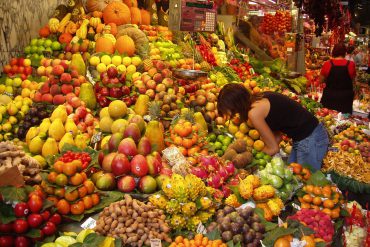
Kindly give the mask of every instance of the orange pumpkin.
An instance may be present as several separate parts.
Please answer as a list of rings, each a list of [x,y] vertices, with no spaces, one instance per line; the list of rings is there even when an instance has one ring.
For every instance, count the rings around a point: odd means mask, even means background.
[[[143,9],[140,9],[141,15],[141,24],[144,25],[150,25],[151,21],[151,16],[149,12]]]
[[[130,8],[131,14],[131,23],[134,24],[140,25],[141,23],[141,14],[140,10],[136,7],[132,7]]]
[[[90,12],[98,11],[102,12],[109,3],[116,2],[123,2],[120,0],[87,0],[86,6],[89,13]],[[93,17],[97,17],[99,16],[95,16]]]
[[[127,24],[131,22],[131,15],[129,7],[125,4],[120,2],[113,2],[109,4],[108,4],[106,8],[104,9],[103,14],[104,23],[115,23],[116,25],[120,25]]]
[[[96,41],[95,48],[96,52],[104,52],[109,54],[113,54],[114,52],[114,46],[113,42],[109,39],[104,37],[99,37]]]
[[[138,7],[138,5],[137,0],[123,0],[123,3],[127,5],[127,6],[131,8],[132,7]]]
[[[48,26],[45,26],[39,30],[39,33],[40,37],[44,37],[45,38],[49,36],[50,34],[50,30]]]
[[[117,25],[114,23],[110,23],[108,24],[111,28],[110,29],[110,33],[115,36],[117,34],[118,30],[117,29]]]
[[[118,38],[115,45],[116,50],[121,54],[126,54],[129,56],[133,56],[135,52],[135,44],[132,38],[126,35],[123,35]]]
[[[65,43],[66,44],[70,43],[71,39],[72,41],[73,36],[69,33],[62,33],[59,37],[58,41],[61,43]]]

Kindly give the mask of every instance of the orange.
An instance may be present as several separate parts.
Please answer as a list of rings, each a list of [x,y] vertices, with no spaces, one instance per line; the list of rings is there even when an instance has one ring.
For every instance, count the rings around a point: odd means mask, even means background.
[[[79,196],[78,191],[79,190],[74,190],[70,192],[66,192],[65,194],[65,198],[66,200],[71,202],[77,200]]]
[[[201,240],[203,239],[203,235],[198,233],[198,234],[195,235],[194,240],[194,241]]]
[[[69,213],[70,211],[70,206],[68,202],[64,199],[60,199],[62,200],[59,200],[56,206],[58,211],[58,213],[63,214],[61,215],[65,215]]]
[[[290,241],[282,237],[280,238],[279,238],[275,241],[274,246],[275,247],[290,247]]]
[[[190,139],[184,138],[182,141],[182,146],[187,149],[191,148],[193,144],[192,139]]]
[[[83,181],[86,181],[88,178],[86,173],[84,172],[80,172],[81,176],[83,177]]]
[[[48,182],[53,183],[55,183],[57,175],[58,175],[57,172],[52,171],[52,172],[49,173],[47,177]]]
[[[310,178],[311,174],[310,170],[306,168],[303,168],[302,171],[303,177],[306,181],[307,180]]]
[[[300,239],[303,241],[304,239],[306,242],[306,243],[305,247],[315,247],[316,245],[313,237],[309,236],[304,236]]]
[[[317,206],[321,205],[322,201],[320,197],[314,197],[312,201],[314,205],[318,205]]]
[[[260,140],[256,140],[253,145],[253,148],[257,150],[258,151],[262,151],[265,145],[263,141]]]
[[[93,207],[93,203],[92,199],[90,195],[88,195],[84,197],[83,196],[82,200],[84,204],[85,209],[89,209]]]
[[[325,208],[322,210],[321,211],[329,216],[331,216],[331,210],[329,208]]]
[[[331,213],[331,217],[332,219],[336,219],[339,218],[340,214],[340,208],[339,207],[334,209],[333,209]]]
[[[258,131],[254,129],[251,129],[248,133],[249,136],[254,140],[255,140],[259,139],[260,135]]]
[[[205,246],[207,245],[209,240],[207,239],[209,238],[205,237],[202,239],[202,245]]]
[[[322,193],[322,191],[320,187],[316,186],[315,185],[313,192],[315,195],[321,195]]]
[[[306,185],[304,190],[308,193],[313,193],[314,187],[313,185]]]
[[[75,174],[77,170],[77,167],[75,163],[69,162],[71,163],[66,163],[63,167],[63,173],[66,175],[71,176]]]
[[[63,171],[64,162],[60,161],[57,161],[55,162],[53,167],[56,172],[58,173],[62,173]]]
[[[64,198],[65,192],[65,188],[56,188],[54,192],[55,195],[59,198]]]
[[[187,156],[192,156],[196,154],[200,151],[200,147],[198,146],[193,146],[192,148],[188,149],[187,153],[189,155]]]
[[[95,187],[94,183],[90,180],[87,180],[83,182],[84,187],[86,187],[87,191],[88,194],[92,194],[94,192],[95,188]]]
[[[68,181],[68,179],[66,175],[61,173],[62,174],[59,174],[57,175],[55,183],[60,186],[64,186],[67,185]]]
[[[301,208],[303,209],[306,208],[304,209],[309,209],[310,208],[310,204],[306,203],[301,203]]]
[[[334,208],[335,205],[333,201],[329,199],[328,199],[324,201],[323,204],[324,207],[327,208],[331,209]]]
[[[77,189],[78,190],[79,198],[81,198],[87,195],[87,191],[88,192],[86,187],[82,186]]]
[[[291,235],[286,235],[282,237],[286,239],[290,242],[293,241],[293,236]]]
[[[183,242],[184,240],[185,239],[181,236],[178,236],[176,237],[174,242],[178,244]]]
[[[316,205],[311,205],[311,208],[316,210],[320,210],[320,207]]]
[[[331,197],[332,191],[330,186],[324,186],[322,189],[322,193],[324,197],[329,198]]]
[[[69,183],[72,185],[77,186],[82,184],[84,179],[81,174],[77,173],[75,174],[71,177],[69,179]]]
[[[85,209],[84,207],[84,203],[82,201],[78,201],[78,202],[71,205],[70,209],[72,214],[77,215],[79,215],[83,213]]]
[[[174,140],[173,141],[175,145],[177,145],[181,146],[183,142],[183,139],[179,136],[175,136]]]
[[[305,201],[303,202],[311,203],[313,199],[311,195],[307,194],[305,195],[304,195],[302,199]]]
[[[82,169],[82,164],[81,160],[74,160],[70,163],[74,163],[72,164],[76,165],[77,171],[81,171]]]
[[[98,204],[99,204],[100,200],[100,198],[98,194],[96,193],[94,194],[91,195],[91,196],[93,203],[94,206]]]

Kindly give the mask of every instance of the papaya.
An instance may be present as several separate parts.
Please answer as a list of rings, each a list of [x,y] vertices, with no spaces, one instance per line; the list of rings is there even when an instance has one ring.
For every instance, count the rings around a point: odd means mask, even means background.
[[[142,94],[137,98],[137,100],[134,106],[134,110],[136,114],[143,116],[147,114],[148,112],[149,101],[150,99],[148,95]]]
[[[194,114],[194,119],[197,124],[198,124],[200,128],[199,129],[201,133],[202,131],[202,135],[206,135],[208,131],[208,127],[206,122],[201,112],[197,112],[195,113]]]
[[[161,152],[164,148],[164,135],[163,126],[161,126],[160,122],[155,120],[153,120],[149,122],[146,127],[145,135],[149,140],[151,144],[152,150],[153,151]]]

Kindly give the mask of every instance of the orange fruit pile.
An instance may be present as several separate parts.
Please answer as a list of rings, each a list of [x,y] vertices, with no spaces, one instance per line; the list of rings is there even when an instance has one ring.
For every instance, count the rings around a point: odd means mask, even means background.
[[[177,236],[174,241],[174,242],[171,243],[169,247],[226,247],[228,246],[219,239],[217,240],[209,240],[208,238],[201,234],[196,234],[194,238],[194,239],[189,240],[188,238],[184,238],[183,236]]]

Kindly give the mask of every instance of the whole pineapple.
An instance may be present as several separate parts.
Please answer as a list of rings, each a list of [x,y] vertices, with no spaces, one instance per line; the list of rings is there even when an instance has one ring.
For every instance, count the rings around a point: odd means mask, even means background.
[[[240,194],[244,199],[248,200],[253,194],[253,184],[245,180],[241,180],[239,184],[239,190]]]
[[[167,213],[170,214],[177,214],[181,212],[181,206],[179,202],[175,199],[171,199],[167,204],[165,207]]]
[[[161,209],[165,209],[168,202],[165,196],[164,196],[160,194],[156,194],[154,195],[153,195],[149,197],[149,201],[156,207]]]
[[[172,228],[176,230],[179,229],[183,229],[186,223],[185,218],[183,216],[177,215],[173,215],[170,220],[169,223],[171,227]]]
[[[154,65],[151,59],[144,59],[143,62],[144,70],[147,71],[148,71],[152,68],[153,68]]]
[[[184,215],[188,216],[192,216],[196,213],[197,209],[197,207],[195,203],[193,202],[189,202],[187,203],[183,205],[182,204],[181,210]]]
[[[228,196],[225,200],[225,204],[233,207],[236,208],[240,206],[241,206],[241,204],[238,200],[236,195],[234,194],[232,194]]]
[[[188,190],[187,188],[185,179],[180,175],[176,174],[173,174],[171,178],[172,182],[171,183],[174,194],[173,193],[173,198],[177,199],[180,203],[184,203],[187,202],[188,198]]]

